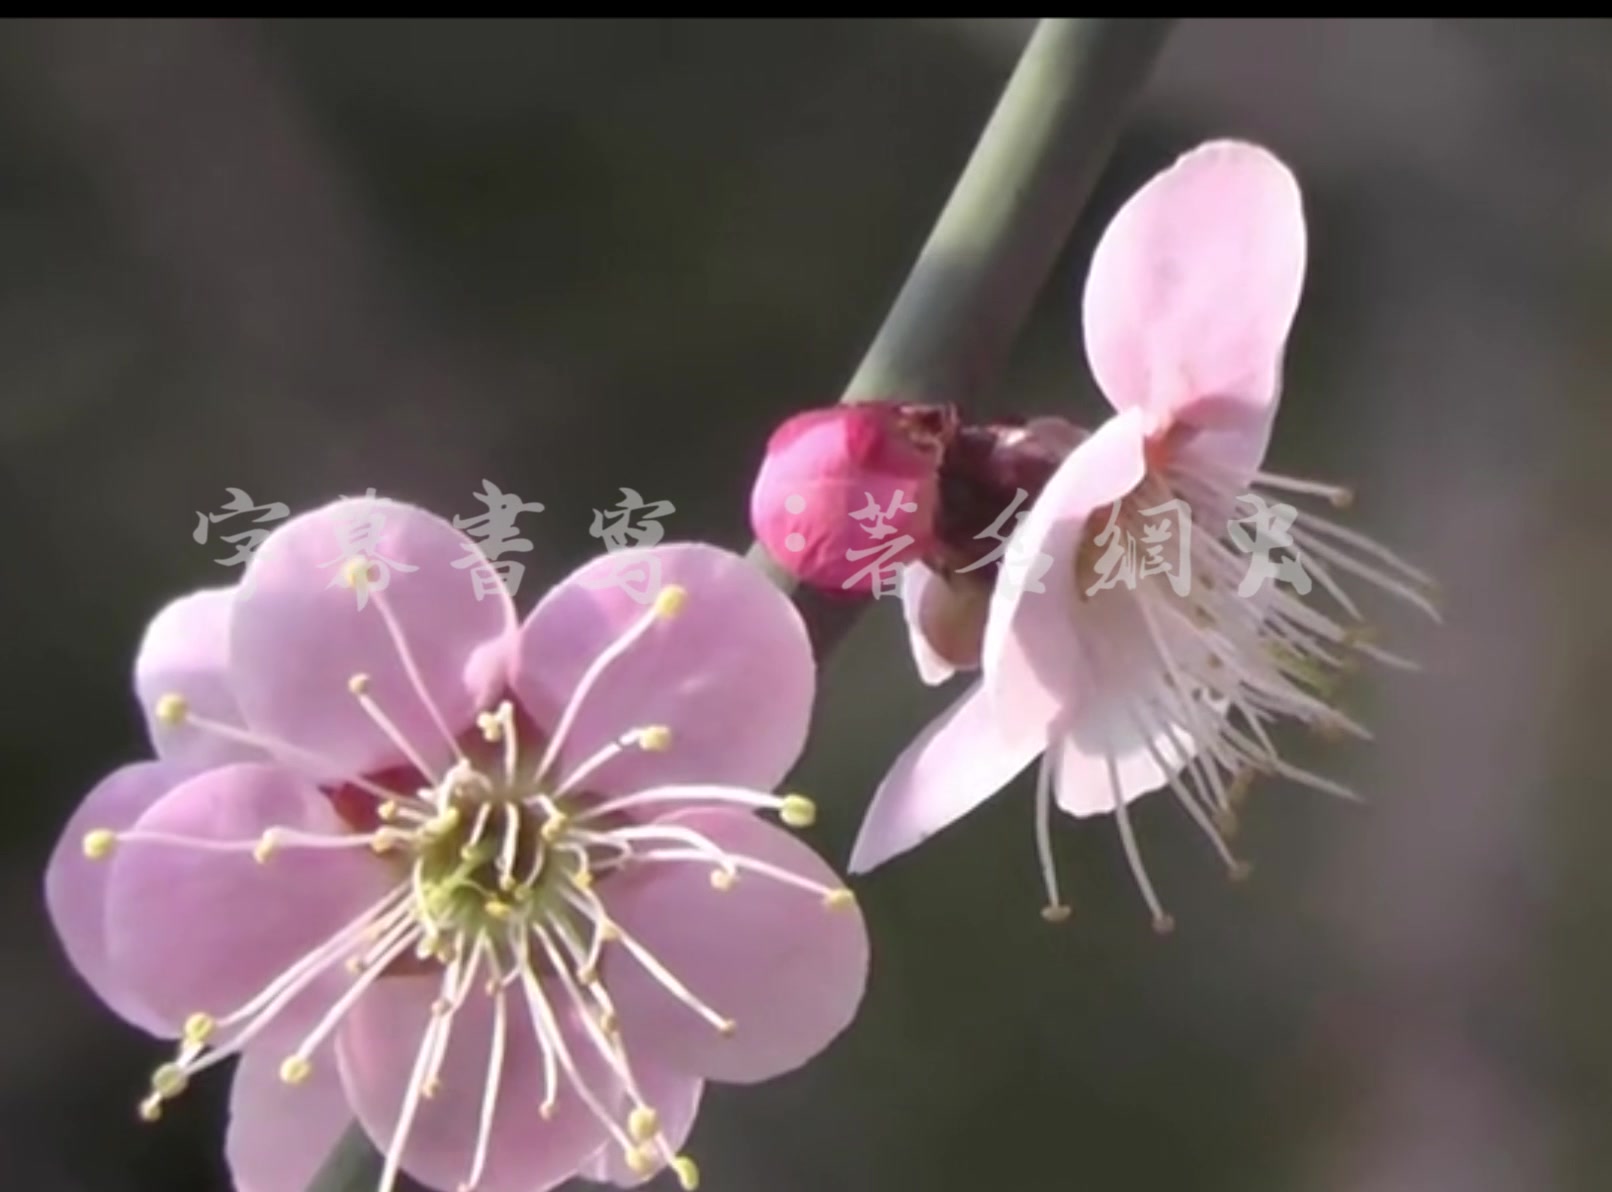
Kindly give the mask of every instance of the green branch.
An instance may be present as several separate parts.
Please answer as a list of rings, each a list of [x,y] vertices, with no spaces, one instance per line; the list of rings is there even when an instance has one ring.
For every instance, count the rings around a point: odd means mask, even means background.
[[[915,265],[844,395],[847,402],[898,394],[909,400],[971,402],[991,386],[1109,156],[1114,141],[1174,21],[1170,19],[1062,19],[1041,20]],[[350,1127],[309,1187],[309,1192],[375,1192],[381,1162],[360,1126]],[[748,556],[796,598],[821,658],[848,628],[859,606],[795,586],[757,544]]]

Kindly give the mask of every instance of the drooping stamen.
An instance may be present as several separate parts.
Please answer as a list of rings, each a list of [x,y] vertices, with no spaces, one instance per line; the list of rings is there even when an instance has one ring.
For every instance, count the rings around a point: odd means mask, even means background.
[[[419,1078],[420,1095],[428,1099],[434,1098],[440,1090],[440,1074],[446,1055],[456,1017],[475,987],[482,962],[490,956],[491,944],[485,935],[478,935],[470,947],[466,958],[463,948],[447,966],[437,1000],[432,1007],[433,1022],[440,1022],[429,1057]]]
[[[1195,823],[1210,841],[1234,878],[1239,878],[1247,873],[1247,866],[1233,854],[1227,841],[1197,800],[1182,786],[1179,771],[1185,769],[1185,749],[1173,733],[1165,734],[1180,766],[1173,765],[1166,761],[1155,738],[1159,734],[1156,728],[1148,725],[1144,714],[1133,705],[1126,709],[1155,763],[1165,775],[1173,793]]]
[[[1061,922],[1070,918],[1071,908],[1061,899],[1051,841],[1052,771],[1061,758],[1062,746],[1055,735],[1040,760],[1035,795],[1034,828],[1036,849],[1047,898],[1041,914],[1047,922]]]
[[[1136,841],[1119,778],[1116,758],[1111,751],[1106,758],[1112,797],[1123,848],[1134,878],[1152,915],[1155,932],[1166,934],[1174,929],[1174,920],[1164,910],[1153,887]]]
[[[592,689],[612,664],[641,640],[653,625],[678,615],[687,599],[687,590],[674,584],[662,588],[649,608],[595,658],[583,673],[566,704],[554,732],[547,745],[536,772],[535,784],[541,786],[559,755],[561,748]]]

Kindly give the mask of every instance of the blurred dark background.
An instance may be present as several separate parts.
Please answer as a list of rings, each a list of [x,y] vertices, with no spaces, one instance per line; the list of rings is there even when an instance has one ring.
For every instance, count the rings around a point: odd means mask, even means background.
[[[1059,929],[1041,922],[1025,788],[858,885],[876,933],[875,976],[858,1026],[808,1069],[759,1088],[713,1090],[692,1145],[717,1192],[1189,1189],[1204,1192],[1469,1192],[1605,1188],[1612,1149],[1611,809],[1603,763],[1609,557],[1605,378],[1612,350],[1612,30],[1601,21],[1186,21],[1173,39],[993,403],[1100,417],[1076,323],[1081,271],[1101,226],[1135,185],[1200,139],[1231,134],[1264,141],[1301,175],[1311,220],[1311,267],[1270,467],[1358,483],[1353,521],[1439,573],[1448,591],[1443,629],[1389,615],[1389,639],[1423,661],[1424,674],[1367,673],[1351,693],[1375,743],[1294,748],[1370,796],[1362,808],[1278,784],[1257,787],[1242,842],[1256,878],[1233,889],[1169,799],[1142,803],[1138,829],[1179,931],[1154,938],[1109,823],[1060,821],[1056,845],[1078,914]],[[206,1081],[153,1128],[132,1112],[160,1050],[104,1012],[63,963],[41,910],[43,861],[73,803],[101,773],[145,750],[127,674],[145,618],[176,592],[231,578],[189,531],[235,487],[299,510],[364,488],[465,514],[484,478],[548,508],[521,521],[534,540],[521,605],[596,548],[588,521],[626,486],[675,503],[667,534],[745,546],[744,498],[767,431],[790,410],[834,399],[882,317],[1028,34],[1028,21],[5,23],[0,39],[0,486],[4,496],[5,837],[0,1150],[6,1188],[116,1192],[222,1188],[223,1080]],[[815,842],[840,862],[882,767],[943,698],[913,683],[895,607],[878,605],[826,669],[814,748],[798,781],[826,807]]]

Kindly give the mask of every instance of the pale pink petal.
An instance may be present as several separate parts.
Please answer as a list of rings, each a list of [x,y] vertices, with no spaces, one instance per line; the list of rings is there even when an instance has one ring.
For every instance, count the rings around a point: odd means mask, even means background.
[[[863,873],[908,850],[968,813],[1011,781],[1042,751],[1047,739],[1020,734],[1010,741],[998,733],[990,704],[978,681],[954,704],[929,724],[896,760],[872,798],[850,858],[850,872]]]
[[[107,891],[116,856],[91,861],[83,852],[87,833],[101,829],[117,831],[131,827],[153,804],[185,777],[187,771],[169,762],[140,762],[115,770],[90,791],[68,822],[46,867],[46,903],[54,927],[71,964],[108,1006],[128,1022],[156,1035],[176,1035],[176,1023],[146,1007],[116,975],[108,951],[106,924]]]
[[[704,1084],[702,1080],[665,1068],[636,1066],[634,1074],[644,1101],[657,1112],[664,1142],[674,1153],[682,1150],[692,1130],[701,1100]],[[594,1181],[625,1187],[634,1187],[652,1180],[662,1167],[639,1176],[630,1169],[619,1146],[607,1145],[595,1154],[584,1166],[580,1174]],[[624,1092],[615,1105],[620,1120],[626,1120],[633,1105]]]
[[[284,523],[254,554],[234,610],[230,639],[230,680],[244,716],[254,729],[329,760],[329,778],[376,770],[401,762],[403,754],[365,712],[348,686],[354,675],[368,675],[370,696],[416,750],[435,766],[450,755],[448,743],[410,677],[381,607],[383,601],[397,625],[428,695],[450,732],[465,732],[504,678],[487,659],[514,635],[514,607],[501,585],[481,599],[470,567],[455,566],[464,559],[484,560],[470,540],[443,519],[418,508],[383,499],[358,498],[338,501]],[[343,582],[346,559],[378,523],[365,555],[372,562],[366,599]]]
[[[130,840],[119,842],[107,894],[106,934],[114,977],[172,1023],[200,1010],[218,1017],[244,1004],[291,964],[337,933],[400,879],[389,863],[365,848],[305,849],[283,846],[260,864],[250,851],[222,851]],[[134,830],[221,842],[258,842],[269,828],[333,835],[349,832],[319,790],[281,768],[245,763],[211,770],[178,784],[139,818]],[[329,978],[332,987],[349,979],[338,962]]]
[[[916,562],[901,569],[901,602],[907,625],[910,648],[922,681],[932,686],[945,682],[960,669],[973,669],[978,666],[989,590],[982,584],[954,588],[929,567]]]
[[[522,627],[513,684],[525,708],[550,732],[556,730],[563,706],[595,659],[653,611],[653,594],[674,584],[686,589],[687,598],[677,615],[659,619],[599,675],[563,743],[561,776],[633,728],[662,725],[672,729],[671,748],[659,753],[629,752],[597,772],[587,785],[594,790],[616,792],[688,781],[771,789],[781,781],[803,750],[815,689],[815,669],[804,625],[791,603],[741,556],[707,544],[684,543],[606,554],[585,565],[548,593]]]
[[[520,984],[503,991],[506,1010],[506,1043],[484,1170],[476,1192],[544,1192],[578,1173],[606,1138],[605,1129],[563,1075],[552,1116],[545,1120],[539,1112],[545,1096],[544,1062]],[[382,1154],[391,1148],[414,1076],[417,1059],[442,981],[431,976],[382,979],[361,1001],[341,1029],[337,1043],[342,1078],[354,1113]],[[470,1176],[490,1067],[494,1004],[478,982],[454,1017],[436,1092],[430,1099],[420,1098],[402,1150],[402,1167],[412,1178],[437,1189],[455,1189]],[[616,1104],[617,1087],[572,1013],[562,1013],[564,1038],[576,1064],[606,1107]]]
[[[1104,699],[1105,693],[1093,680],[1095,650],[1118,656],[1137,643],[1141,628],[1128,613],[1128,591],[1100,590],[1088,599],[1075,564],[1085,537],[1102,529],[1088,522],[1133,489],[1145,475],[1142,414],[1130,411],[1114,415],[1070,454],[1015,529],[1007,551],[1020,558],[1050,557],[1051,563],[1039,577],[1044,591],[1036,592],[1027,584],[998,582],[992,598],[983,651],[984,684],[1000,737],[1016,745],[1045,744],[1047,728],[1057,719],[1076,712],[1084,701]]]
[[[1230,422],[1264,420],[1278,396],[1284,347],[1296,312],[1305,273],[1306,231],[1300,191],[1290,170],[1267,150],[1240,141],[1217,141],[1200,146],[1151,179],[1116,214],[1095,251],[1083,298],[1086,348],[1097,382],[1115,408],[1147,410],[1158,428],[1175,421],[1225,427]]]
[[[1057,805],[1071,816],[1086,817],[1113,813],[1116,809],[1114,780],[1117,776],[1120,797],[1127,803],[1168,784],[1169,774],[1157,763],[1160,757],[1171,765],[1172,770],[1180,768],[1183,751],[1196,752],[1190,737],[1183,732],[1160,729],[1149,743],[1132,720],[1113,709],[1087,717],[1077,732],[1061,737],[1057,743],[1053,785]],[[1114,758],[1114,773],[1110,774],[1109,757]]]
[[[200,769],[237,761],[264,760],[263,752],[190,727],[163,725],[154,714],[157,703],[164,695],[180,694],[195,714],[239,728],[243,723],[227,674],[229,628],[236,588],[215,588],[196,591],[171,601],[149,622],[135,662],[135,686],[156,755]]]
[[[861,912],[854,904],[831,909],[819,893],[788,885],[756,872],[743,872],[726,892],[712,888],[710,863],[698,862],[647,863],[642,870],[600,883],[599,892],[614,920],[714,1011],[737,1022],[736,1030],[727,1037],[671,994],[620,944],[608,951],[603,979],[615,1000],[631,1053],[650,1063],[672,1066],[718,1080],[749,1083],[793,1069],[826,1047],[850,1024],[865,990],[869,944]],[[668,817],[680,827],[697,831],[732,856],[755,858],[832,889],[841,886],[838,877],[812,850],[785,831],[744,812],[707,809]]]
[[[345,1131],[350,1117],[333,1047],[327,1045],[314,1053],[310,1075],[298,1085],[288,1085],[278,1074],[285,1053],[270,1049],[248,1048],[239,1061],[232,1080],[225,1152],[236,1192],[305,1192]]]

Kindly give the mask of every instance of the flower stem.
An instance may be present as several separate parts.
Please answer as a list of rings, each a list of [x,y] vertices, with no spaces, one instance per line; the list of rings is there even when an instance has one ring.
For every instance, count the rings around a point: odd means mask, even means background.
[[[990,388],[1107,160],[1125,118],[1176,20],[1153,18],[1048,18],[1040,20],[948,201],[890,311],[841,399],[847,403],[895,396],[907,401],[973,403]],[[821,659],[850,627],[862,603],[795,583],[757,542],[748,557],[796,600]]]
[[[1107,158],[1125,118],[1175,20],[1112,18],[1096,19],[1048,18],[1039,23],[925,246],[843,397],[851,402],[897,394],[914,401],[970,401],[986,390],[996,376]],[[352,1125],[309,1186],[308,1192],[374,1192],[381,1162],[361,1127]],[[859,606],[793,584],[757,544],[749,556],[798,601],[820,657],[849,627]]]

